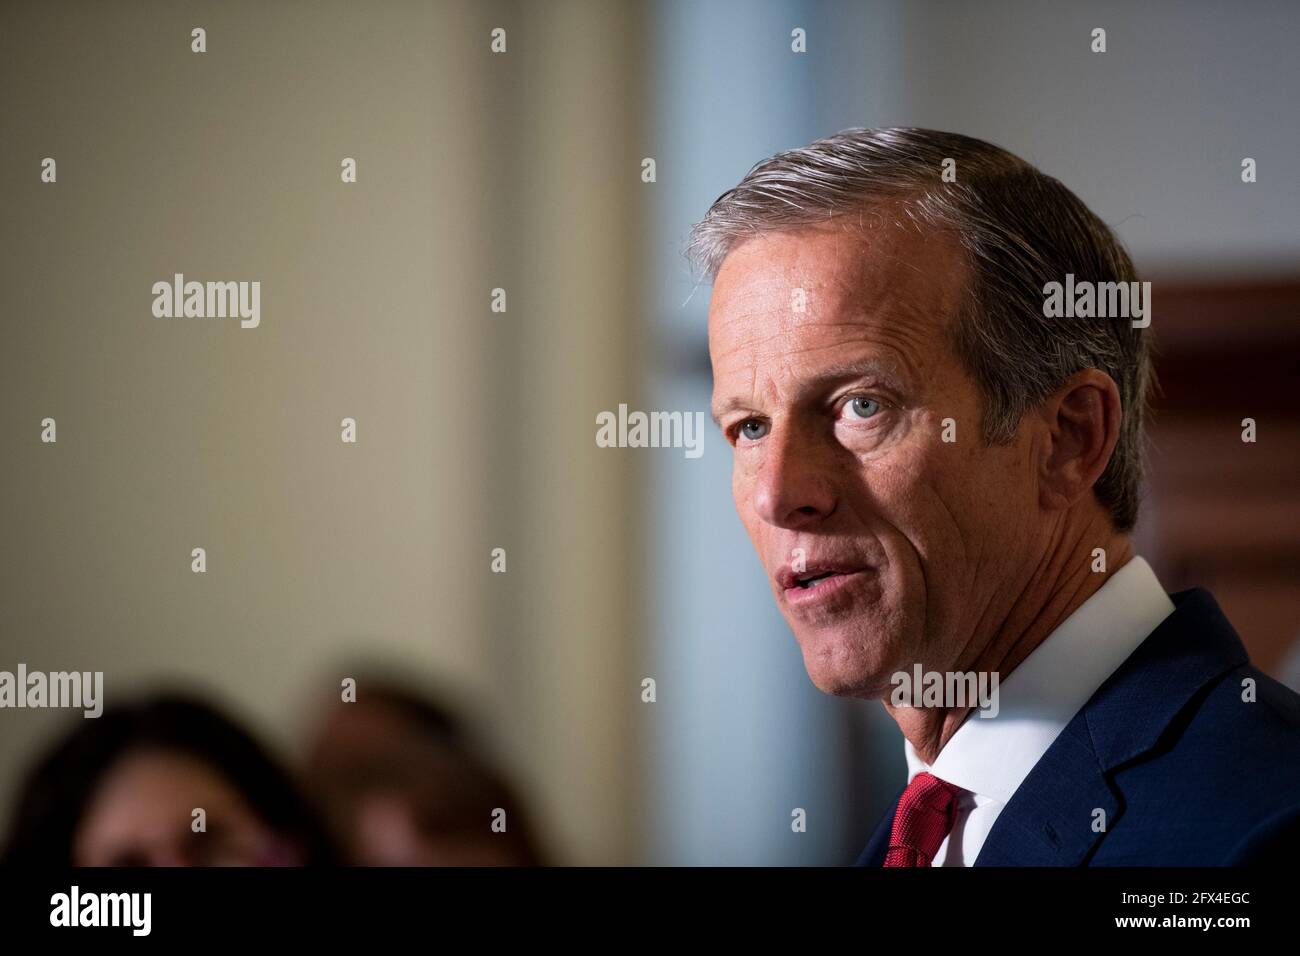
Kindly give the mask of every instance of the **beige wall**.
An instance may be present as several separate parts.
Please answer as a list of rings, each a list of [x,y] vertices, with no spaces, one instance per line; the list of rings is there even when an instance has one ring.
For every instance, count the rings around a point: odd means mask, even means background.
[[[339,681],[338,661],[375,658],[455,686],[485,721],[495,749],[534,800],[548,847],[574,862],[623,862],[634,849],[630,736],[638,675],[627,670],[633,645],[628,534],[636,517],[627,459],[594,448],[594,413],[636,396],[630,370],[639,154],[629,100],[638,77],[631,7],[604,4],[224,3],[195,11],[173,4],[6,4],[3,15],[3,256],[0,361],[4,549],[0,596],[0,668],[104,670],[108,701],[138,685],[176,678],[211,688],[287,748],[310,696]],[[178,271],[195,280],[261,280],[261,327],[242,330],[234,319],[154,319],[150,286]],[[67,718],[58,712],[0,711],[0,810],[6,810],[22,764]],[[506,316],[489,312],[489,289],[502,285],[510,297]],[[488,53],[490,27],[508,28],[508,54]],[[508,574],[489,574],[489,550],[508,548]],[[339,182],[342,157],[358,159],[359,183]],[[189,52],[191,27],[207,28],[208,53]],[[339,441],[343,416],[358,420],[358,445]],[[58,160],[58,184],[38,181],[43,157]],[[58,444],[38,441],[43,417],[58,420]],[[190,572],[190,549],[207,548],[208,573]]]

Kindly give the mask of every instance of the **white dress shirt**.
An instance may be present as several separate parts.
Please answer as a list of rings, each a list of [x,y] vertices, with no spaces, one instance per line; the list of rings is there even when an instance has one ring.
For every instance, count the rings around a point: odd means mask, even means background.
[[[1002,809],[1064,728],[1098,688],[1175,608],[1145,559],[1134,556],[1050,634],[1012,673],[999,678],[997,717],[982,718],[973,710],[940,752],[932,765],[926,765],[905,740],[909,784],[918,773],[928,772],[967,791],[959,796],[953,830],[936,851],[933,866],[972,866]]]

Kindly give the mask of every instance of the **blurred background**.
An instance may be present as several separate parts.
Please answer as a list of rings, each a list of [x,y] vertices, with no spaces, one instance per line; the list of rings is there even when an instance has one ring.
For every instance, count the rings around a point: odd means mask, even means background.
[[[1168,590],[1210,586],[1263,669],[1300,687],[1299,410],[1293,385],[1300,351],[1299,59],[1300,8],[1291,3],[864,3],[716,0],[643,3],[552,2],[6,3],[0,13],[0,192],[4,222],[0,277],[1,669],[104,671],[106,706],[183,687],[247,730],[321,808],[341,842],[363,841],[382,863],[384,834],[455,829],[411,814],[394,792],[449,805],[448,778],[510,809],[520,860],[586,864],[837,864],[850,862],[905,777],[901,738],[878,706],[826,698],[811,685],[730,502],[730,449],[712,428],[697,460],[676,449],[598,449],[594,416],[617,407],[707,412],[711,385],[704,337],[708,298],[680,255],[688,228],[759,159],[849,126],[925,125],[990,139],[1058,177],[1115,229],[1154,288],[1161,391],[1152,428],[1150,487],[1138,541]],[[37,759],[83,718],[55,710],[0,710],[0,826],[7,826]],[[153,318],[151,285],[180,271],[190,280],[261,280],[261,322]],[[186,710],[212,731],[208,765],[260,767],[224,725]],[[414,862],[505,862],[444,841]],[[119,739],[156,739],[169,719],[146,707]],[[340,684],[350,677],[369,716],[339,726]],[[444,770],[419,781],[399,772],[413,761]],[[1239,441],[1243,417],[1257,419],[1258,443]],[[57,444],[39,441],[44,417],[57,420]],[[357,420],[357,443],[340,442],[342,418]],[[357,160],[357,183],[339,181],[344,157]],[[1241,182],[1242,158],[1257,160],[1258,182]],[[40,181],[43,158],[57,159],[57,183]],[[807,833],[791,832],[794,807],[808,811]],[[1089,51],[1095,27],[1107,30],[1107,52]],[[190,52],[193,28],[206,29],[206,53]],[[206,548],[207,572],[191,572],[194,547]],[[807,53],[791,52],[794,29],[806,30]],[[643,679],[656,680],[656,702],[642,702]]]

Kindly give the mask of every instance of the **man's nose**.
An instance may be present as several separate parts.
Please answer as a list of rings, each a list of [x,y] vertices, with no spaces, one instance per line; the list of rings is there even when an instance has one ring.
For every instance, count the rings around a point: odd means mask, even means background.
[[[797,530],[812,527],[834,512],[837,502],[826,452],[794,429],[786,428],[769,436],[753,490],[755,510],[763,520],[774,526]]]

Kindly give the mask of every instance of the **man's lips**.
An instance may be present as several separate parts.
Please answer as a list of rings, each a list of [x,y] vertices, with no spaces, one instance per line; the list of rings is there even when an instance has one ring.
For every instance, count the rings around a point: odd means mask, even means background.
[[[868,568],[843,564],[810,564],[802,571],[797,571],[785,566],[776,573],[776,580],[783,592],[785,600],[792,605],[801,605],[819,602],[860,579],[869,572]]]

